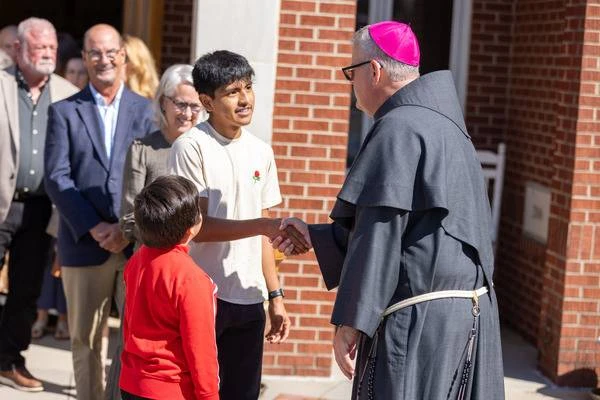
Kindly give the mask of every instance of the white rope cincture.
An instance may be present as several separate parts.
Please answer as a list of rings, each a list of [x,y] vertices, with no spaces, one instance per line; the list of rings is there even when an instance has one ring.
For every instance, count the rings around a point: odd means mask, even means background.
[[[384,310],[382,317],[383,318],[390,314],[407,307],[424,302],[438,299],[449,298],[468,298],[473,300],[478,306],[478,298],[489,291],[487,286],[484,286],[476,290],[449,290],[437,291],[411,297],[394,304]]]

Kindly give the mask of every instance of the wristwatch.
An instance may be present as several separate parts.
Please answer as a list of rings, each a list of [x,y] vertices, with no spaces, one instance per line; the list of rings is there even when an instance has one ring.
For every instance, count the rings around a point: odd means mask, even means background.
[[[282,296],[280,297],[285,297],[284,292],[282,288],[279,288],[268,293],[268,299],[271,300],[277,297]]]

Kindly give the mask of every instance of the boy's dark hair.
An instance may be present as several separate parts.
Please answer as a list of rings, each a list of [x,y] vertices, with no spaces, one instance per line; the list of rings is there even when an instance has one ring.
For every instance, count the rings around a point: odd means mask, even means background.
[[[215,91],[219,88],[240,80],[251,82],[254,75],[254,71],[248,62],[246,58],[241,55],[225,50],[219,50],[214,52],[205,54],[196,61],[192,73],[194,87],[199,94],[206,94],[214,98]]]
[[[192,182],[184,177],[173,175],[159,177],[143,189],[136,197],[134,203],[134,215],[137,229],[142,243],[149,247],[158,248],[168,248],[181,243],[187,230],[201,221],[200,195]]]

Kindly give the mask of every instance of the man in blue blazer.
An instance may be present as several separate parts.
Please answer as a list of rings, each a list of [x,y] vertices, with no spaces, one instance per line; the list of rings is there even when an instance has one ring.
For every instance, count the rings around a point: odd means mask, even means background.
[[[123,301],[123,285],[122,272],[125,261],[124,251],[130,243],[122,236],[118,223],[124,161],[127,150],[134,139],[142,137],[154,130],[150,102],[128,90],[122,80],[126,58],[120,34],[112,26],[101,24],[89,28],[84,37],[83,58],[91,83],[76,95],[55,104],[50,108],[45,151],[45,180],[47,192],[61,214],[58,236],[58,248],[67,303],[77,394],[77,398],[89,400],[103,399],[101,348],[101,332],[106,323],[113,294],[120,309]]]

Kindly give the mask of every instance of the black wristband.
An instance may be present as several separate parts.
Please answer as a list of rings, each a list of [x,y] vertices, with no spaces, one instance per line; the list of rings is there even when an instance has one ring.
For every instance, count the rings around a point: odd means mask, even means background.
[[[284,294],[284,292],[282,288],[279,288],[268,293],[268,299],[271,300],[277,297],[282,296],[280,297],[285,297]]]

